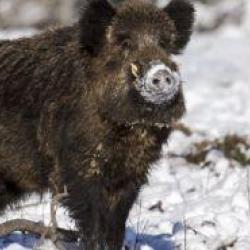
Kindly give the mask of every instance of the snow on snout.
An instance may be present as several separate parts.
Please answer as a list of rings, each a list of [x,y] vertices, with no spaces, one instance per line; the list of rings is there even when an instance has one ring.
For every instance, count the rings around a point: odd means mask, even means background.
[[[168,103],[175,97],[178,92],[180,88],[181,78],[179,73],[175,71],[172,71],[169,67],[164,64],[160,62],[161,63],[154,63],[151,67],[146,73],[142,79],[140,79],[141,83],[139,86],[138,90],[143,98],[147,101],[156,104]],[[155,84],[155,80],[157,81]]]

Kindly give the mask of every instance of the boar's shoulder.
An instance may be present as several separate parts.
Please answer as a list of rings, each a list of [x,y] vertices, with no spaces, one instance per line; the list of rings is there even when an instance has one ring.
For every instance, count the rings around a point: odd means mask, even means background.
[[[84,54],[80,51],[77,38],[78,30],[78,25],[49,31],[30,38],[24,38],[12,41],[4,41],[0,42],[0,109],[18,109],[36,114],[48,100],[57,100],[61,98],[59,97],[72,95],[72,92],[77,88],[76,84],[84,81],[77,80],[83,78],[86,61]]]

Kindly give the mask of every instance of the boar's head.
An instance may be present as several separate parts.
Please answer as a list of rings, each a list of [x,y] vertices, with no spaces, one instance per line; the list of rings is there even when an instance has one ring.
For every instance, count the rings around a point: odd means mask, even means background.
[[[90,61],[88,72],[90,82],[88,86],[92,89],[88,92],[93,94],[94,98],[102,117],[113,124],[129,126],[169,126],[174,121],[182,117],[185,110],[185,105],[182,90],[182,82],[178,66],[173,59],[173,55],[180,53],[185,47],[191,36],[194,17],[194,6],[186,0],[172,0],[166,7],[161,9],[144,0],[129,0],[125,1],[115,9],[107,0],[92,0],[86,6],[80,23],[81,31],[81,48],[89,55]]]

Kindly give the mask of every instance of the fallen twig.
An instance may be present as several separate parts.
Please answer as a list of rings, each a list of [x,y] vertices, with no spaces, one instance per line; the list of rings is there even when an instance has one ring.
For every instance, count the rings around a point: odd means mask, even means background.
[[[172,127],[173,129],[181,132],[185,135],[187,136],[191,136],[193,133],[192,129],[183,123],[177,122],[173,124]]]
[[[78,240],[78,233],[77,231],[62,229],[64,228],[56,228],[56,230],[55,231],[53,227],[49,227],[45,226],[42,222],[34,222],[29,220],[23,219],[14,219],[1,224],[0,225],[0,236],[5,236],[16,231],[27,232],[32,233],[36,235],[42,236],[43,234],[46,239],[52,239],[56,236],[57,240],[63,241],[66,242],[74,242]],[[43,233],[46,232],[46,234]]]
[[[162,201],[158,201],[158,202],[147,209],[150,211],[152,211],[157,210],[162,213],[164,213],[164,210],[162,206],[163,206],[163,205]]]

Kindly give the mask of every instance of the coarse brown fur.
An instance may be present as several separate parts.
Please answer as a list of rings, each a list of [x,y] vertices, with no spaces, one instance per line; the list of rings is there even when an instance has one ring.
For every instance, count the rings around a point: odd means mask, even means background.
[[[82,241],[86,250],[117,250],[121,249],[125,228],[126,219],[142,185],[146,183],[150,163],[158,159],[162,143],[167,139],[171,131],[171,122],[177,120],[183,115],[185,108],[182,92],[170,103],[157,106],[144,102],[132,87],[133,77],[129,64],[136,63],[141,75],[152,59],[159,59],[172,69],[177,69],[177,65],[171,60],[171,54],[178,53],[185,47],[190,37],[193,21],[193,6],[186,1],[174,0],[165,9],[161,10],[143,1],[128,0],[116,10],[105,1],[101,0],[87,1],[80,23],[74,26],[50,31],[32,38],[21,39],[14,41],[5,41],[0,43],[0,211],[30,193],[42,193],[48,189],[55,193],[63,190],[65,184],[70,195],[62,202],[76,222],[81,234]],[[156,126],[163,123],[169,125],[162,127]]]

